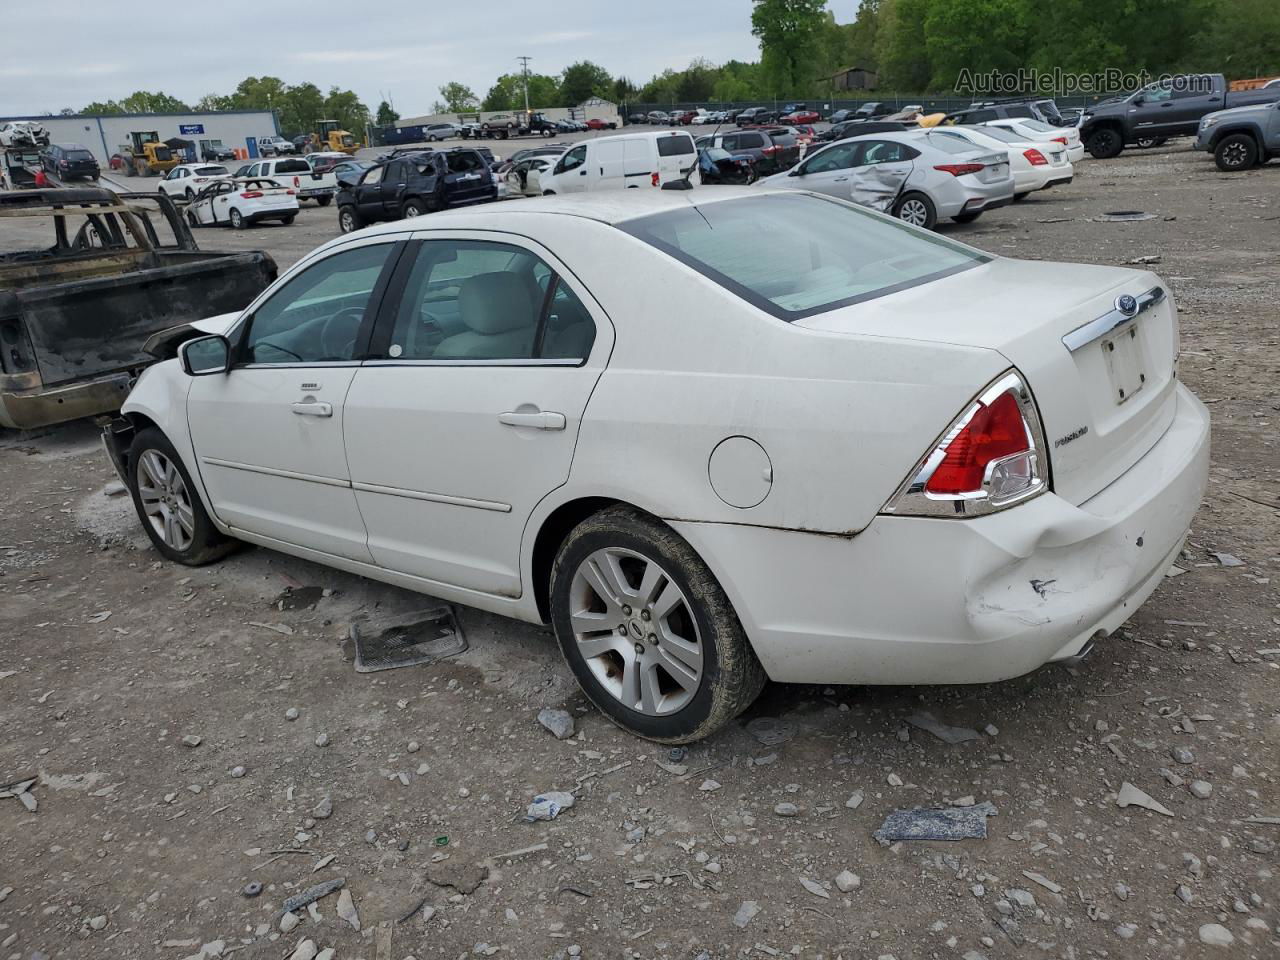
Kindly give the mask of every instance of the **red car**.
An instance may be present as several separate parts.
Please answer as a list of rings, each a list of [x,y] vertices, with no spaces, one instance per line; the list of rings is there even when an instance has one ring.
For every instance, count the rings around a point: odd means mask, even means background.
[[[821,117],[818,112],[811,110],[798,110],[780,118],[780,122],[788,124],[811,124],[820,122]]]
[[[689,125],[692,121],[694,117],[698,115],[696,110],[690,110],[672,114],[672,123],[682,125]]]
[[[608,129],[612,130],[617,128],[616,122],[607,122],[598,118],[593,118],[586,121],[587,128],[591,130],[601,130]]]

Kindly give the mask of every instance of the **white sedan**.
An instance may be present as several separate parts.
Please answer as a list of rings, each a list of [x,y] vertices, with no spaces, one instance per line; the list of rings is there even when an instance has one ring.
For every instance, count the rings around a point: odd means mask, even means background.
[[[206,226],[227,225],[237,229],[243,229],[259,222],[274,220],[286,225],[293,223],[299,211],[299,204],[296,191],[269,179],[243,178],[219,181],[204,188],[188,205],[186,213],[190,226]]]
[[[1020,135],[1028,141],[1042,143],[1057,143],[1066,148],[1067,158],[1072,164],[1080,162],[1086,153],[1077,127],[1057,127],[1036,119],[1020,118],[1003,118],[990,121],[979,126],[991,126],[1004,128]]]
[[[1074,167],[1066,158],[1067,148],[1059,143],[1029,141],[1023,136],[1005,128],[989,126],[945,126],[934,128],[933,135],[949,136],[987,150],[1006,150],[1015,184],[1014,201],[1022,201],[1033,192],[1071,183],[1074,176]]]
[[[1075,662],[1137,611],[1177,556],[1208,481],[1209,413],[1177,377],[1178,317],[1164,283],[1149,271],[999,258],[846,202],[808,193],[727,187],[713,191],[619,191],[463,208],[367,228],[332,240],[295,264],[244,310],[195,323],[174,357],[146,368],[104,438],[156,551],[178,564],[207,564],[246,541],[445,600],[552,627],[564,657],[590,699],[614,722],[644,737],[671,744],[700,738],[733,720],[771,678],[784,682],[869,684],[984,683],[1019,676],[1052,661]]]
[[[182,164],[174,167],[157,183],[157,189],[162,193],[172,198],[183,198],[190,201],[211,183],[230,180],[233,176],[227,167],[221,165],[207,164]]]

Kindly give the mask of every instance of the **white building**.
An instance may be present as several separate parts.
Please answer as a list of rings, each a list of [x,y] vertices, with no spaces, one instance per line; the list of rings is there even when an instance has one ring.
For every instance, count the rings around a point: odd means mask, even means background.
[[[608,122],[619,123],[620,118],[617,106],[609,101],[594,97],[575,107],[531,107],[532,111],[541,113],[552,121],[570,119],[585,121],[599,119]],[[482,122],[499,115],[508,116],[512,115],[512,111],[478,111],[474,112],[433,114],[399,119],[394,127],[402,129],[407,127],[429,125],[435,123],[460,122],[477,118]]]
[[[198,160],[201,141],[219,140],[227,147],[240,151],[247,157],[257,157],[257,139],[280,134],[275,114],[269,111],[193,112],[186,113],[54,116],[28,116],[0,117],[0,121],[31,120],[40,122],[49,131],[51,143],[77,143],[92,152],[105,170],[111,155],[119,152],[120,146],[129,143],[131,132],[156,132],[160,141],[183,140],[192,143]]]

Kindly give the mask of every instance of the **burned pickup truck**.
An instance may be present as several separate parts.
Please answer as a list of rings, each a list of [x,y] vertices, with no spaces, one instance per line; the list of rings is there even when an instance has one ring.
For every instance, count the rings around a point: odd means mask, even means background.
[[[140,370],[156,360],[143,347],[156,333],[205,317],[238,310],[250,302],[278,276],[276,264],[266,252],[218,253],[201,252],[170,199],[159,194],[115,194],[102,188],[37,190],[0,194],[0,427],[27,429],[118,410]]]

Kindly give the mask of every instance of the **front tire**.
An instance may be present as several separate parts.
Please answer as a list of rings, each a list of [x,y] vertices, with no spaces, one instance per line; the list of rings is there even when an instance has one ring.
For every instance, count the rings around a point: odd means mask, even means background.
[[[137,434],[130,448],[128,467],[129,488],[137,513],[145,531],[159,553],[168,560],[189,566],[198,566],[210,563],[226,555],[235,548],[237,542],[224,536],[216,529],[201,502],[187,470],[172,445],[160,430],[150,426]]]
[[[916,191],[912,191],[906,194],[898,200],[893,209],[893,216],[910,224],[930,230],[935,228],[937,220],[937,213],[935,205],[927,195]]]
[[[353,232],[361,228],[363,223],[357,211],[350,207],[339,207],[339,213],[338,217],[340,232],[345,234]]]
[[[734,719],[756,699],[767,679],[724,590],[690,545],[666,525],[631,508],[619,506],[602,511],[574,528],[559,550],[551,571],[550,598],[552,621],[564,657],[588,697],[615,724],[641,737],[663,743],[685,743],[705,738]]]
[[[1218,143],[1214,153],[1215,162],[1219,170],[1226,172],[1237,172],[1251,168],[1258,163],[1258,148],[1257,143],[1252,136],[1245,134],[1233,134],[1225,137]]]
[[[1091,134],[1086,144],[1087,151],[1096,159],[1110,159],[1116,157],[1124,150],[1124,140],[1118,131],[1110,127],[1102,127]]]

